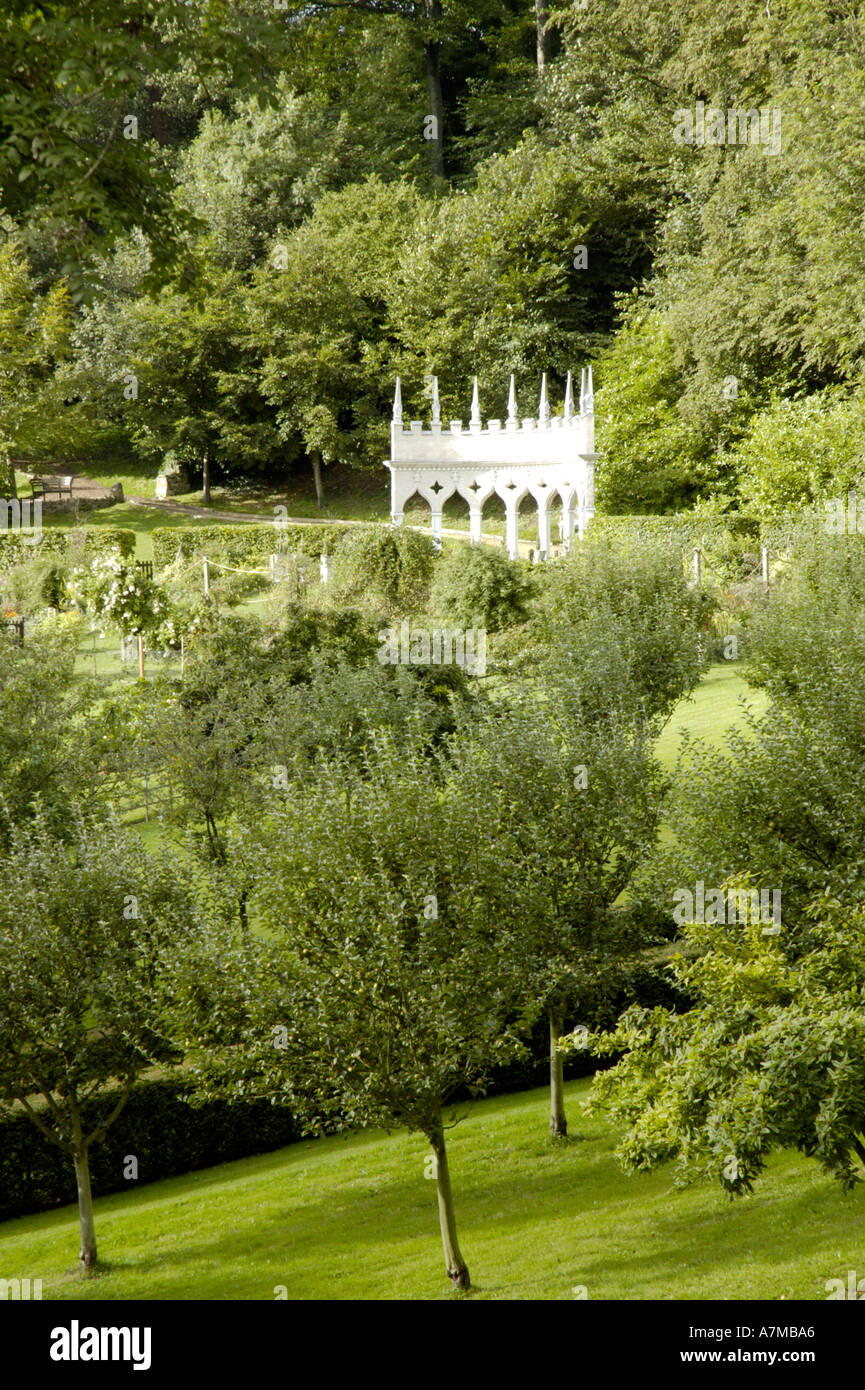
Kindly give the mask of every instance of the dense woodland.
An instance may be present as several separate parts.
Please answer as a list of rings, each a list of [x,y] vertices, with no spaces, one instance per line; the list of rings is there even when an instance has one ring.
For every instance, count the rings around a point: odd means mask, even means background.
[[[567,370],[594,361],[600,445],[599,506],[624,513],[707,507],[774,512],[845,493],[860,475],[864,272],[860,231],[865,163],[863,19],[855,3],[613,0],[549,10],[541,1],[389,0],[128,4],[109,0],[97,7],[51,6],[39,32],[18,22],[35,11],[22,2],[6,8],[0,150],[3,207],[0,431],[7,453],[58,460],[132,451],[158,468],[167,455],[217,479],[282,478],[331,461],[377,469],[383,456],[393,380],[400,373],[408,412],[424,414],[430,374],[438,374],[445,414],[466,417],[471,374],[478,373],[484,414],[502,415],[510,371],[533,410],[543,369],[561,392]],[[726,110],[761,109],[779,123],[779,143],[687,144],[673,138],[681,112],[700,102]]]

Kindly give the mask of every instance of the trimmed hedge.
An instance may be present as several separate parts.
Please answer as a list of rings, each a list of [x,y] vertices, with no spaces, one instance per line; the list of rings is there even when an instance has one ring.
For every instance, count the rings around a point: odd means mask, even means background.
[[[767,546],[772,550],[786,549],[788,544],[794,546],[805,537],[819,536],[827,532],[826,513],[798,511],[784,514],[762,516],[746,513],[730,513],[707,518],[685,512],[663,515],[595,515],[589,533],[616,543],[659,540],[691,550],[698,545],[708,550],[752,543],[754,547]]]
[[[136,533],[128,528],[89,528],[57,528],[43,529],[36,544],[28,543],[19,532],[0,532],[0,573],[34,560],[55,556],[70,564],[117,550],[124,559],[135,555]]]
[[[152,533],[154,567],[158,572],[173,563],[179,551],[186,560],[204,556],[240,567],[250,565],[265,569],[271,554],[288,551],[318,558],[326,549],[329,555],[337,548],[348,530],[357,529],[346,524],[296,525],[276,526],[267,522],[232,525],[181,526],[174,528],[156,528]]]
[[[707,518],[685,513],[664,515],[596,515],[590,525],[589,534],[618,543],[656,540],[691,549],[697,546],[709,548],[727,543],[730,539],[750,540],[759,545],[761,525],[759,517],[742,513]]]
[[[138,1182],[148,1182],[279,1148],[300,1139],[300,1131],[288,1109],[273,1106],[266,1100],[216,1100],[195,1108],[183,1099],[184,1081],[174,1078],[140,1081],[134,1086],[124,1109],[102,1143],[91,1148],[91,1178],[96,1197],[138,1185],[123,1177],[124,1161],[131,1154],[138,1159]],[[0,1220],[74,1203],[77,1199],[72,1160],[44,1138],[25,1114],[0,1117]],[[88,1129],[112,1110],[117,1095],[95,1100],[84,1110]]]

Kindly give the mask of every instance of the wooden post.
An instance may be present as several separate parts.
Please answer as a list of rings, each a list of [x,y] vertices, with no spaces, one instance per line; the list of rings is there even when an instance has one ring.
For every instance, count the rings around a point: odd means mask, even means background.
[[[768,590],[769,584],[769,553],[768,548],[764,546],[761,551],[762,575],[763,582]]]
[[[326,551],[321,554],[319,563],[320,575],[320,581],[326,585],[329,581],[329,562],[327,553]]]
[[[143,636],[139,632],[138,637],[139,676],[142,681],[145,677],[144,668],[144,651]]]
[[[693,554],[693,562],[694,584],[699,585],[701,581],[701,549],[695,546]]]
[[[204,592],[205,596],[209,596],[210,582],[210,578],[209,561],[207,557],[204,557],[203,562]]]

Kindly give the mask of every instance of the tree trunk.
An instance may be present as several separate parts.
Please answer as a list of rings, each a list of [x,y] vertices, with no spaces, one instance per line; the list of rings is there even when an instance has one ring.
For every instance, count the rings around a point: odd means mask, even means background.
[[[7,475],[8,497],[9,500],[17,499],[17,494],[16,471],[11,455],[7,453],[5,457]]]
[[[85,1271],[90,1271],[96,1262],[97,1252],[88,1153],[83,1149],[75,1154],[74,1159],[77,1187],[81,1244],[79,1254],[79,1261]]]
[[[83,1137],[80,1115],[74,1097],[69,1097],[70,1116],[72,1124],[73,1158],[76,1177],[81,1244],[79,1254],[79,1260],[85,1272],[89,1272],[96,1263],[97,1253],[88,1153]]]
[[[320,511],[323,508],[325,500],[321,467],[321,456],[319,451],[314,450],[311,455],[311,459],[316,495],[317,506]]]
[[[456,1288],[466,1290],[470,1288],[469,1272],[461,1254],[458,1243],[444,1132],[439,1118],[437,1125],[429,1136],[436,1159],[436,1175],[439,1216],[447,1273]]]
[[[563,1085],[563,1060],[556,1048],[556,1042],[563,1035],[564,1022],[562,1017],[551,1010],[549,1014],[550,1038],[550,1128],[552,1136],[567,1136],[567,1123],[564,1106]]]
[[[425,126],[425,136],[428,146],[432,172],[436,178],[445,177],[443,150],[444,114],[440,64],[441,43],[437,37],[429,37],[424,40],[423,53],[424,76],[427,100],[427,116],[433,118],[434,124],[431,130]],[[435,22],[440,20],[442,12],[440,0],[425,0],[425,11],[427,19]]]
[[[542,76],[545,68],[550,62],[552,55],[552,33],[546,28],[549,18],[547,0],[535,0],[536,30],[536,53],[538,76]]]
[[[211,462],[209,450],[205,449],[203,464],[203,476],[202,501],[206,504],[210,502],[211,498]]]

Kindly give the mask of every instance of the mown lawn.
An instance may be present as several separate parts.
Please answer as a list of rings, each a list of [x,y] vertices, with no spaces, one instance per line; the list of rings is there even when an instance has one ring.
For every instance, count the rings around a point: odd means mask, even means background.
[[[671,769],[675,765],[683,734],[687,731],[693,739],[702,739],[720,749],[724,748],[726,732],[732,727],[743,727],[744,717],[741,702],[743,698],[759,715],[767,708],[768,700],[763,692],[754,690],[745,683],[741,662],[717,662],[709,667],[691,698],[680,701],[656,744],[657,755],[664,768]]]
[[[566,1086],[574,1140],[554,1143],[545,1136],[547,1095],[543,1089],[478,1103],[449,1136],[460,1240],[475,1286],[471,1298],[507,1300],[572,1300],[583,1286],[589,1299],[825,1299],[825,1282],[860,1266],[865,1190],[846,1196],[811,1164],[791,1154],[777,1157],[753,1197],[733,1202],[712,1185],[674,1193],[669,1172],[628,1179],[613,1159],[613,1136],[607,1119],[582,1116],[578,1103],[590,1084],[579,1080]],[[280,1285],[291,1299],[432,1299],[453,1297],[444,1275],[434,1183],[424,1179],[425,1142],[421,1136],[369,1134],[308,1143],[97,1200],[97,1233],[107,1268],[97,1279],[83,1280],[75,1269],[77,1228],[74,1208],[12,1221],[0,1228],[0,1277],[42,1277],[46,1299],[273,1299]]]

